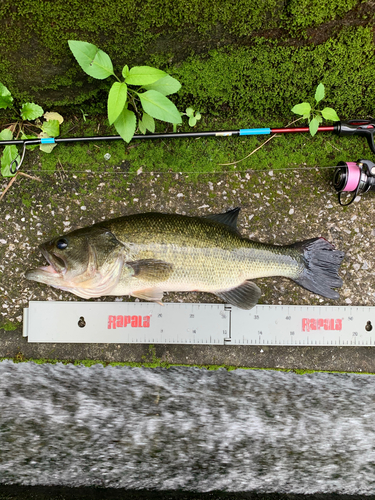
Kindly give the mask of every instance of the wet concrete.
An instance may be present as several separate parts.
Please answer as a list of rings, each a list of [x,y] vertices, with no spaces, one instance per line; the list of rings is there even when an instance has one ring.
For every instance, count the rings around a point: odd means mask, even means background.
[[[340,273],[344,282],[338,301],[329,300],[310,293],[289,280],[281,278],[271,278],[255,280],[262,290],[261,304],[340,305],[375,306],[374,256],[371,250],[375,240],[375,207],[373,193],[367,193],[346,209],[339,206],[330,180],[333,173],[318,169],[304,170],[229,173],[225,174],[202,174],[194,182],[189,176],[175,173],[141,173],[132,178],[119,166],[111,171],[94,173],[87,170],[71,173],[41,173],[42,183],[24,178],[5,199],[1,207],[2,232],[0,236],[0,325],[5,326],[5,330],[0,329],[0,357],[13,357],[19,353],[25,358],[41,358],[74,360],[91,359],[106,361],[139,362],[149,361],[149,345],[131,345],[29,344],[22,336],[22,312],[30,300],[82,300],[72,295],[25,279],[24,272],[29,268],[43,264],[44,260],[37,248],[38,244],[53,236],[109,218],[132,213],[151,211],[174,212],[191,215],[203,215],[222,212],[236,206],[242,207],[239,218],[239,228],[243,235],[264,242],[285,244],[322,235],[346,254]],[[186,346],[156,345],[156,355],[160,360],[175,363],[202,365],[221,365],[311,370],[325,370],[375,372],[375,357],[372,347],[296,347]],[[191,293],[169,293],[163,300],[167,302],[219,302],[214,295]],[[114,298],[103,298],[98,300],[114,300]]]
[[[22,338],[22,331],[18,329],[12,332],[1,332],[0,357],[24,359],[42,359],[75,361],[84,360],[97,360],[106,363],[126,362],[135,363],[161,363],[205,366],[212,365],[222,365],[230,367],[240,367],[328,371],[375,373],[375,356],[373,347],[334,347],[254,346],[214,346],[154,344],[150,352],[150,346],[146,344],[95,344],[29,343],[26,338]]]

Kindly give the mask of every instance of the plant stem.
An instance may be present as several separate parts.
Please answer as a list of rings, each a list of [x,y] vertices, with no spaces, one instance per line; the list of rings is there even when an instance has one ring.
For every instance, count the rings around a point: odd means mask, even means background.
[[[133,106],[138,116],[140,117],[140,114],[137,108],[134,96],[134,94],[137,94],[131,89],[129,89],[130,91],[128,94],[131,100]]]

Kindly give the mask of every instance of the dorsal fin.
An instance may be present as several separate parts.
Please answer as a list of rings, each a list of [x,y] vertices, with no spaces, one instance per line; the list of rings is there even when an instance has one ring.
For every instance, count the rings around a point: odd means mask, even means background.
[[[238,215],[241,207],[237,207],[224,213],[208,215],[209,216],[203,216],[203,218],[229,226],[232,230],[238,231],[237,228],[237,223]]]

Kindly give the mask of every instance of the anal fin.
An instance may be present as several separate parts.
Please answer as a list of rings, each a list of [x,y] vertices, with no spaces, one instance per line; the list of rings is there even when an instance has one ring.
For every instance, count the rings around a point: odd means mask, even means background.
[[[261,294],[261,291],[258,286],[254,283],[250,281],[246,281],[235,288],[222,292],[214,293],[223,300],[237,307],[248,310],[254,307],[257,303]]]

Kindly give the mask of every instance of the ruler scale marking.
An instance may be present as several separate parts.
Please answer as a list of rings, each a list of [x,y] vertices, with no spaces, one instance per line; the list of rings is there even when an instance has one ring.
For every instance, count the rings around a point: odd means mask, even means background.
[[[144,302],[47,302],[30,302],[29,307],[24,309],[24,323],[23,334],[30,342],[71,343],[157,343],[219,345],[266,345],[317,346],[321,345],[334,346],[373,346],[374,342],[370,332],[375,325],[375,307],[365,306],[304,306],[258,305],[249,311],[222,304],[195,304],[166,303],[162,305]]]

